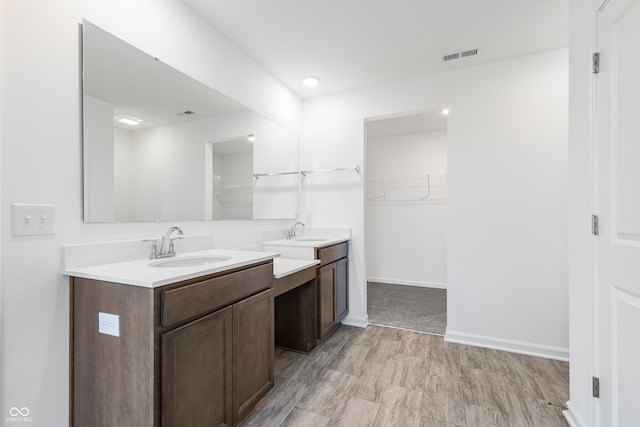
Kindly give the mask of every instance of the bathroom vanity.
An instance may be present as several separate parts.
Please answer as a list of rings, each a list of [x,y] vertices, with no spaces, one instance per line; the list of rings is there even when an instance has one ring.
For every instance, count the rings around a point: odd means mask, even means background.
[[[132,262],[85,268],[64,272],[71,276],[71,372],[73,425],[135,426],[164,427],[186,425],[231,426],[243,419],[273,386],[274,329],[273,258],[276,254],[224,251],[245,253],[243,262],[224,261],[215,269],[192,267],[154,268],[147,265],[138,267]],[[114,315],[118,318],[104,318],[102,313]]]
[[[150,260],[141,256],[141,250],[148,254],[149,242],[133,241],[86,245],[66,245],[65,250],[66,275],[70,277],[70,410],[73,426],[94,426],[178,427],[186,425],[231,426],[239,424],[274,385],[274,345],[308,353],[334,330],[348,311],[348,241],[350,236],[306,236],[263,243],[262,252],[192,248],[210,245],[212,236],[182,236],[176,245],[190,245],[190,252],[179,246],[175,257],[169,231],[152,256],[166,254],[167,258]]]
[[[276,272],[273,292],[275,299],[275,344],[285,349],[308,353],[320,342],[339,326],[341,321],[348,314],[348,242],[342,242],[312,249],[313,259],[275,259],[276,263],[284,262],[291,263],[297,262],[301,264],[306,263],[304,268],[296,272],[281,276]],[[277,250],[269,244],[270,250]],[[288,255],[293,255],[289,250]]]
[[[262,246],[263,251],[280,253],[284,258],[315,260],[320,264],[316,274],[317,290],[313,296],[316,300],[314,307],[316,319],[316,332],[317,343],[321,341],[337,328],[342,320],[348,313],[348,242],[350,238],[350,231],[337,230],[311,229],[299,229],[300,235],[289,238],[263,241]],[[307,352],[311,349],[294,347],[294,349]],[[276,308],[284,304],[276,300]]]

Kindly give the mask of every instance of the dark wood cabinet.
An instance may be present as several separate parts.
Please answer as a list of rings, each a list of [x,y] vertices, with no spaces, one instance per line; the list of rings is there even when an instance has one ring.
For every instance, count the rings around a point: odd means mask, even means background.
[[[102,426],[171,427],[230,426],[241,421],[273,386],[274,338],[273,262],[268,262],[155,288],[148,288],[81,278],[71,278],[71,352],[73,356],[71,374],[71,426]],[[99,312],[119,315],[120,336],[99,334],[97,322]]]
[[[228,307],[183,326],[162,334],[162,426],[224,427],[232,425],[232,337],[233,331],[232,308]]]
[[[319,333],[318,338],[323,339],[335,326],[335,303],[334,305],[336,283],[335,278],[336,267],[334,262],[319,269],[318,278],[318,317]]]
[[[321,341],[338,326],[340,322],[348,313],[348,243],[346,242],[325,248],[321,248],[317,250],[317,257],[321,262],[321,266],[318,271],[318,337]]]
[[[153,289],[87,279],[71,278],[70,347],[71,362],[70,371],[70,424],[77,427],[92,426],[108,427],[115,426],[160,427],[159,404],[160,376],[154,377],[154,373],[159,367],[159,347],[155,346],[153,299]],[[120,337],[105,335],[98,332],[99,312],[119,314]]]
[[[347,316],[349,307],[348,300],[348,259],[346,257],[336,261],[335,281],[336,280],[335,294],[336,308],[336,321],[339,322]]]
[[[163,427],[191,426],[195,427],[228,426],[236,424],[250,412],[261,398],[274,386],[273,320],[273,298],[270,291],[266,291],[162,335],[163,354],[162,369],[162,397]]]
[[[234,425],[246,416],[274,385],[274,302],[271,290],[269,290],[244,300],[233,305],[233,419]]]

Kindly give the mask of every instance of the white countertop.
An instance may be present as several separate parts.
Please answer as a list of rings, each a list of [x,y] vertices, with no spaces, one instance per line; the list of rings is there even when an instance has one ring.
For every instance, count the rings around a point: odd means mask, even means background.
[[[262,237],[261,252],[258,247],[250,250],[212,249],[213,239],[211,235],[186,235],[175,243],[177,256],[159,260],[150,260],[145,257],[150,251],[150,244],[140,239],[133,240],[64,245],[64,275],[152,288],[178,282],[274,259],[274,278],[281,278],[320,263],[315,258],[315,249],[330,246],[350,240],[351,232],[349,228],[297,228],[298,238],[284,239],[288,229],[277,229],[264,231]],[[229,257],[229,259],[209,264],[175,267],[150,267],[150,263],[176,260],[189,257]]]
[[[308,235],[304,235],[290,239],[281,238],[276,240],[262,241],[262,251],[278,253],[284,258],[288,258],[310,260],[316,259],[316,248],[322,248],[349,241],[351,235],[342,235],[338,236],[322,235],[318,236]]]
[[[63,273],[65,275],[152,288],[237,268],[273,259],[279,256],[277,253],[245,251],[239,250],[211,249],[180,254],[176,257],[159,260],[142,259],[66,269]],[[229,259],[211,264],[180,267],[169,267],[161,268],[148,266],[152,262],[167,260],[173,260],[190,257],[204,257],[202,256],[229,257]]]
[[[294,229],[295,235],[292,239],[285,239],[291,230],[288,228],[268,230],[263,231],[261,241],[262,245],[272,245],[296,247],[309,247],[316,248],[329,246],[351,240],[351,229],[346,227],[307,227],[301,226]]]
[[[281,246],[304,247],[320,248],[330,246],[351,240],[349,236],[331,237],[321,237],[301,236],[303,237],[288,239],[282,239],[262,242],[262,246]]]
[[[314,265],[320,264],[320,260],[293,259],[287,258],[274,258],[274,277],[278,279],[286,276],[303,270]]]

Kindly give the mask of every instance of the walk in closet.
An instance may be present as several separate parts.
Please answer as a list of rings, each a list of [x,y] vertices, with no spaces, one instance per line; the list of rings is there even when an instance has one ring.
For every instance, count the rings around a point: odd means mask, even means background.
[[[439,111],[366,121],[367,173],[366,186],[368,311],[370,322],[443,334],[446,323],[446,227],[447,205],[447,141],[446,116]]]

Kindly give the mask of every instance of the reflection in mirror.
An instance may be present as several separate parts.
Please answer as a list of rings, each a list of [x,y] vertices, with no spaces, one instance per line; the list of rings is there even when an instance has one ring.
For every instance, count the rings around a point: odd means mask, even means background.
[[[298,143],[297,136],[204,85],[85,21],[83,27],[83,80],[84,202],[86,222],[184,221],[192,220],[241,219],[294,219],[298,213]],[[254,178],[259,174],[269,174],[265,177]]]
[[[211,194],[211,203],[210,210],[207,214],[207,219],[253,219],[253,145],[254,135],[246,135],[240,137],[208,144],[207,164],[207,172],[211,171],[209,175],[211,179],[208,194]]]

